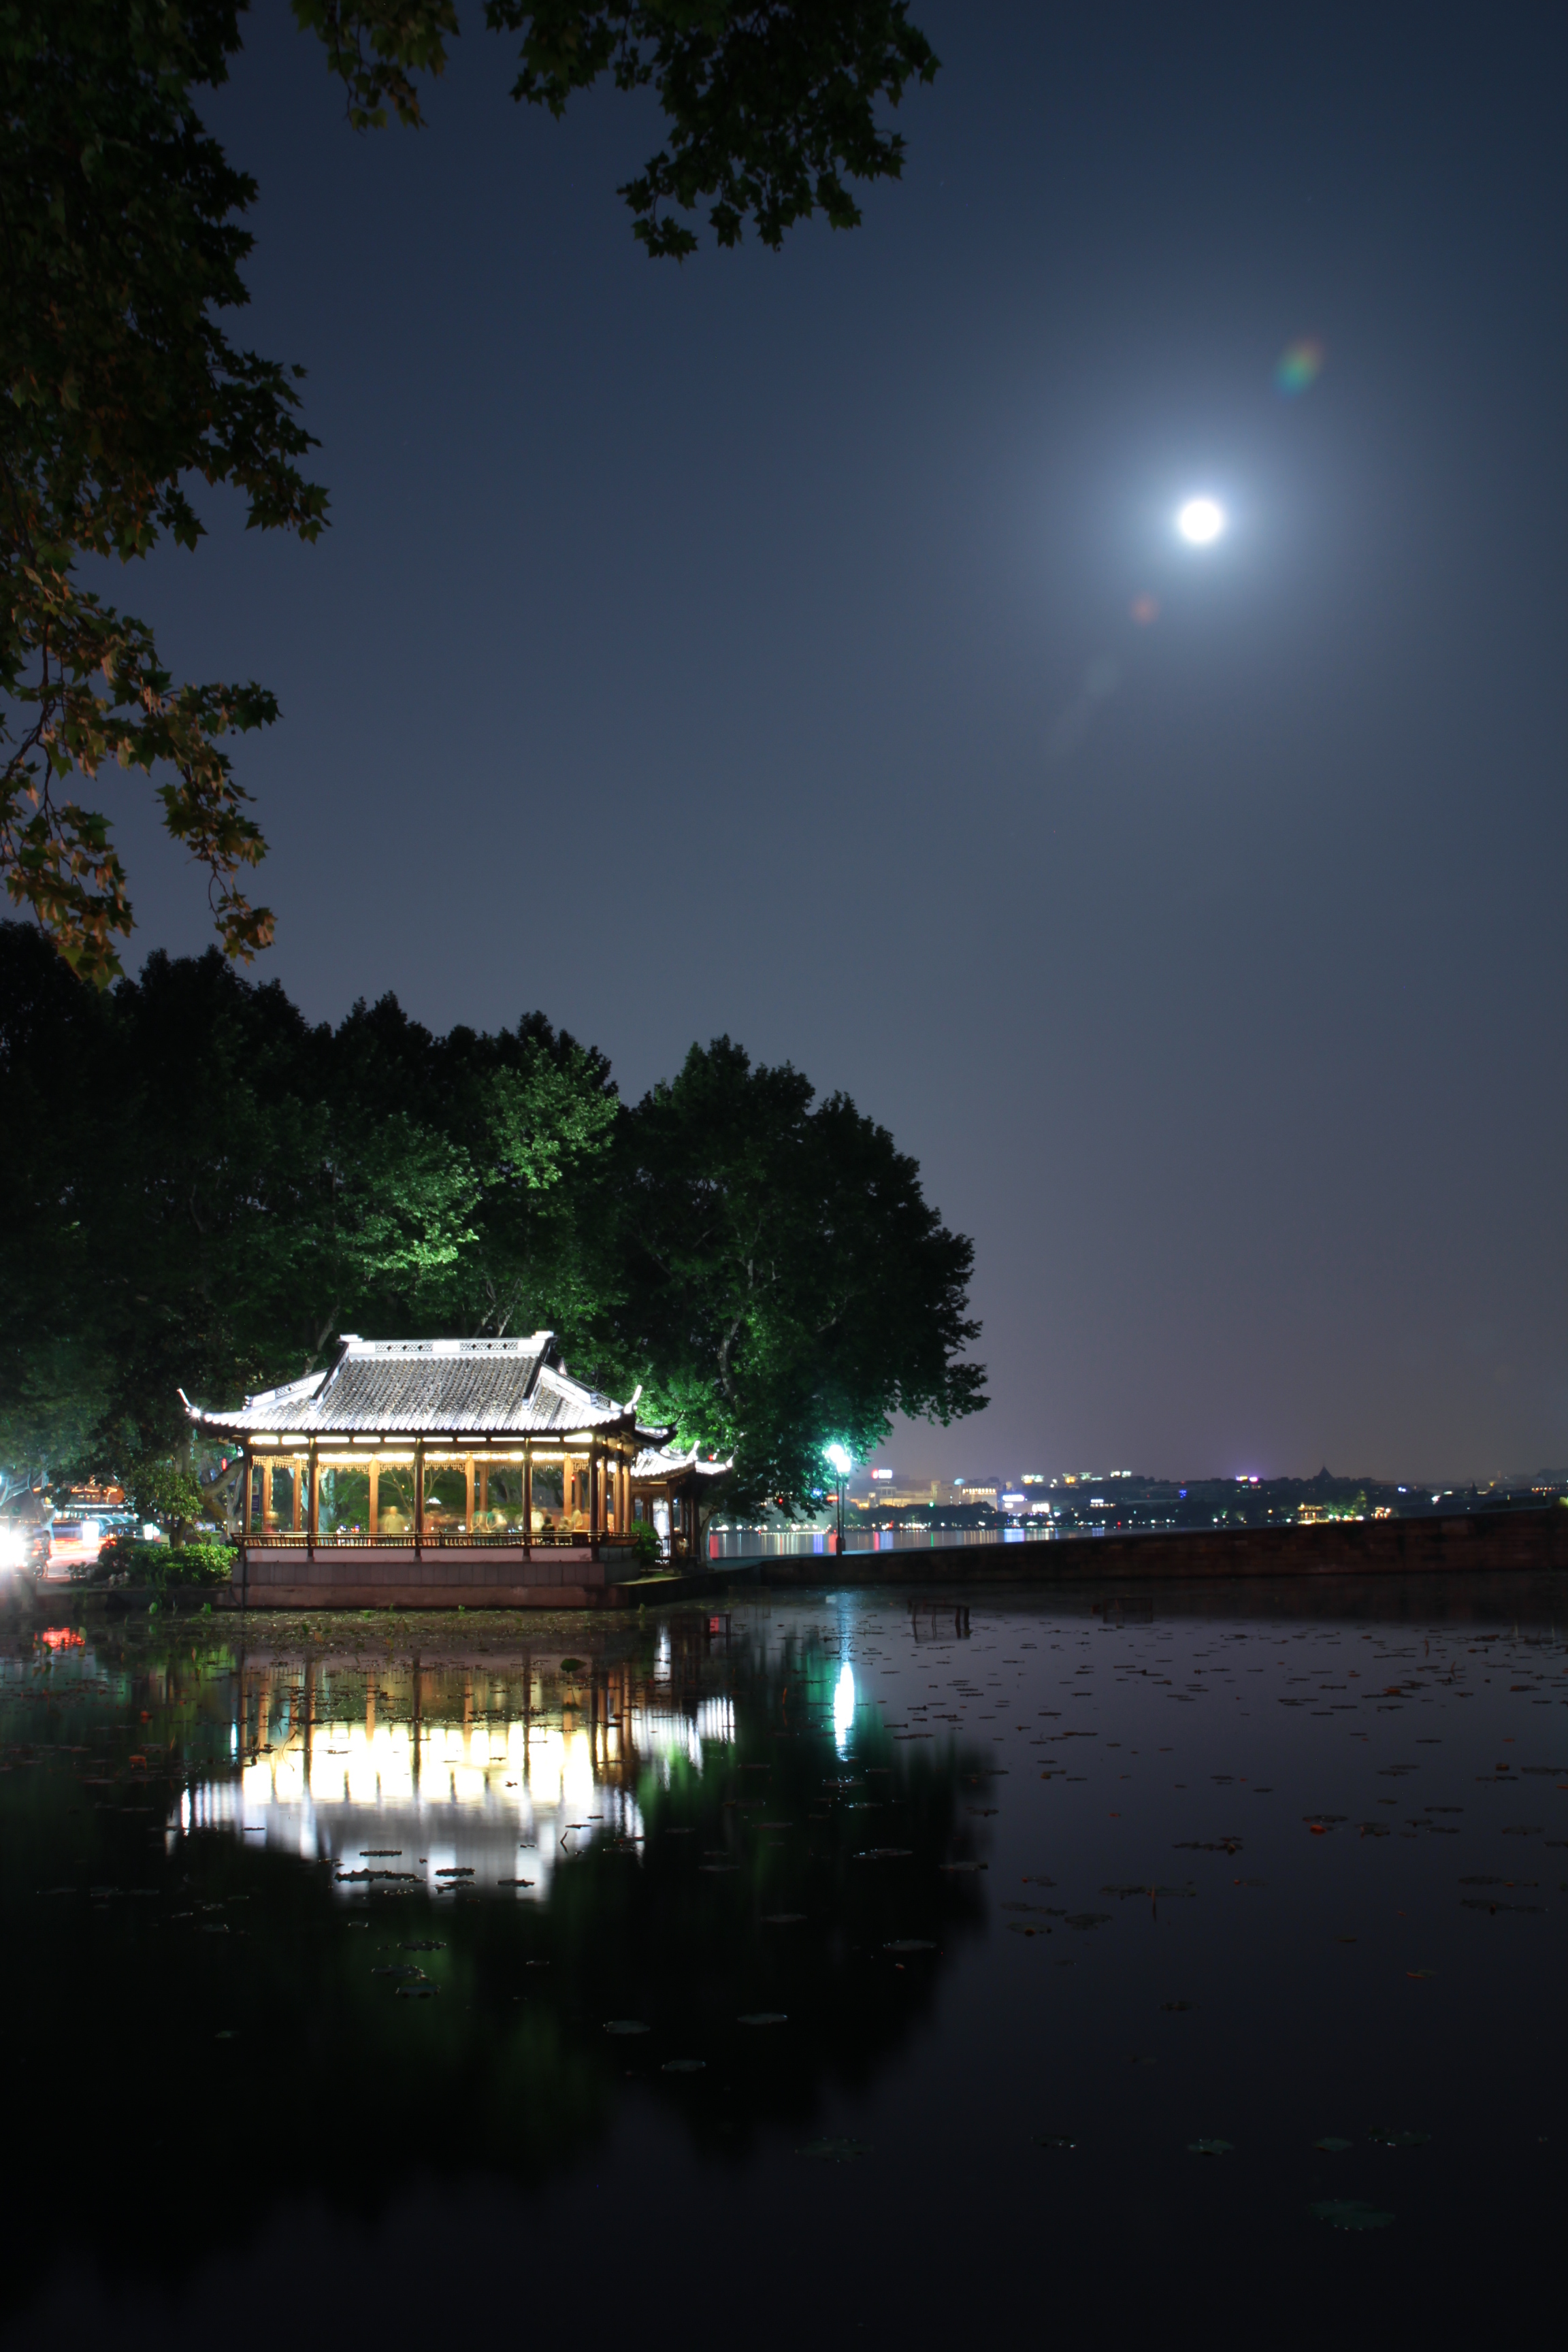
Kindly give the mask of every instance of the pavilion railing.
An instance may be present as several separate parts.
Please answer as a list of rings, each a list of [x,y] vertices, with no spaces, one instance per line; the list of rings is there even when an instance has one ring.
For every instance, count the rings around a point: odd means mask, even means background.
[[[427,1530],[420,1537],[410,1532],[393,1535],[350,1530],[319,1532],[312,1538],[307,1532],[253,1526],[248,1536],[238,1538],[255,1548],[328,1550],[338,1548],[372,1549],[385,1550],[500,1549],[542,1550],[556,1548],[584,1549],[594,1543],[609,1549],[632,1549],[636,1539],[631,1534],[604,1533],[592,1537],[587,1530],[537,1534],[531,1538],[512,1531]]]

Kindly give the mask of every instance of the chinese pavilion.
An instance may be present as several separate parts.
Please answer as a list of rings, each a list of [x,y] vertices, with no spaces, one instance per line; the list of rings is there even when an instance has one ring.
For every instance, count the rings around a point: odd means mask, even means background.
[[[635,1568],[637,1523],[654,1528],[664,1557],[678,1565],[696,1559],[699,1483],[728,1466],[668,1450],[668,1430],[639,1425],[635,1410],[570,1379],[547,1330],[521,1339],[373,1341],[343,1334],[335,1360],[319,1373],[251,1397],[232,1412],[205,1412],[183,1400],[196,1432],[237,1444],[242,1455],[237,1580],[242,1600],[262,1606],[574,1606],[602,1598]]]

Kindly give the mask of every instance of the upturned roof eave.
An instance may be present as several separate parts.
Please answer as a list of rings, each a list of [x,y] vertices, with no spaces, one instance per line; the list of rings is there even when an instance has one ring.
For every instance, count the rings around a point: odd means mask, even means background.
[[[359,1421],[339,1424],[314,1416],[258,1412],[244,1407],[230,1412],[212,1412],[193,1406],[186,1409],[193,1426],[237,1439],[264,1435],[308,1441],[355,1438],[409,1444],[418,1439],[468,1440],[478,1443],[512,1444],[533,1439],[560,1443],[571,1438],[613,1434],[640,1441],[642,1435],[630,1411],[585,1418],[511,1426],[434,1422],[402,1422],[372,1426]]]

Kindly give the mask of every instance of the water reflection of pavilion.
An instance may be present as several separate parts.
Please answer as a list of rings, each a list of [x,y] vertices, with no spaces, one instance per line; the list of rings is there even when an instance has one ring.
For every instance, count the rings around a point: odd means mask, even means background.
[[[560,1658],[526,1653],[477,1664],[364,1664],[279,1656],[249,1658],[239,1673],[234,1742],[237,1770],[195,1781],[180,1801],[178,1826],[220,1828],[308,1859],[333,1862],[345,1895],[405,1888],[455,1895],[467,1886],[537,1901],[547,1892],[556,1864],[599,1839],[639,1844],[645,1831],[637,1791],[650,1772],[666,1787],[678,1769],[701,1776],[707,1748],[735,1744],[733,1700],[700,1692],[663,1635],[650,1670],[626,1659],[563,1671]]]

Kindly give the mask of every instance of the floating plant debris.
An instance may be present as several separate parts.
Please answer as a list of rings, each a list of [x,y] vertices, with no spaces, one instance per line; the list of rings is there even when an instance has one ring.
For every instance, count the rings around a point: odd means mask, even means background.
[[[1313,2217],[1337,2229],[1348,2231],[1363,2231],[1390,2226],[1395,2218],[1392,2212],[1377,2209],[1363,2200],[1326,2200],[1312,2203],[1309,2209]]]

